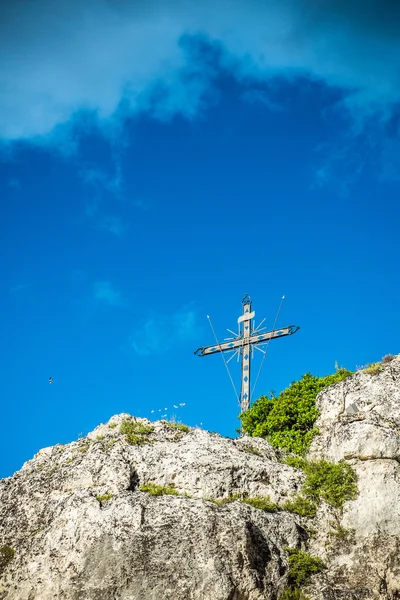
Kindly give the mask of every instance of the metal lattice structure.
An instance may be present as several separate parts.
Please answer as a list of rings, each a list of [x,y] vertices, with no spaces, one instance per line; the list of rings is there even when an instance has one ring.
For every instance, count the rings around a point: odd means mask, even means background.
[[[250,296],[246,294],[242,301],[243,313],[238,319],[238,333],[228,330],[234,336],[227,339],[222,343],[219,343],[216,337],[216,344],[211,346],[201,347],[194,352],[199,356],[206,356],[218,353],[232,352],[232,355],[225,365],[236,355],[239,361],[241,358],[241,392],[239,401],[241,412],[247,410],[250,406],[251,392],[250,382],[251,364],[251,360],[254,354],[255,349],[259,350],[265,354],[265,350],[262,350],[262,345],[269,344],[272,339],[281,338],[295,333],[299,330],[298,326],[292,325],[285,327],[264,332],[265,327],[261,327],[265,320],[264,318],[257,327],[253,326],[256,311],[252,311],[252,302]]]

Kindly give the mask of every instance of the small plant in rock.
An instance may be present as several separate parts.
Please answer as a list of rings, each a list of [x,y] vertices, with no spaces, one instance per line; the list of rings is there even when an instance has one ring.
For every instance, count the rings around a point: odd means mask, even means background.
[[[171,484],[168,486],[159,485],[154,483],[149,482],[140,486],[140,491],[148,493],[152,496],[173,495],[180,495],[173,484]]]
[[[208,501],[220,506],[225,505],[231,503],[235,501],[243,501],[245,496],[242,494],[235,494],[228,497],[219,499],[213,498],[206,498],[203,500]]]
[[[326,566],[320,558],[311,556],[311,555],[304,551],[293,548],[288,548],[289,558],[289,568],[288,579],[289,583],[296,586],[300,586],[305,584],[310,580],[311,576],[320,572],[326,568]]]
[[[386,364],[392,361],[395,357],[393,355],[389,354],[388,354],[384,356],[383,355],[382,362],[384,364]]]
[[[73,456],[66,460],[64,464],[67,465],[71,464],[78,456],[79,455],[73,455]]]
[[[109,426],[110,429],[113,429],[117,427],[117,423],[113,422],[115,423],[110,423]]]
[[[83,454],[84,453],[86,453],[89,448],[90,445],[88,444],[86,444],[84,445],[79,448],[79,452]]]
[[[365,370],[364,368],[364,373],[371,374],[369,375],[374,375],[380,373],[383,369],[383,367],[381,363],[379,362],[378,362],[370,364]]]
[[[114,494],[110,493],[109,494],[101,495],[96,496],[96,499],[101,503],[103,503],[113,498],[114,496]]]
[[[4,545],[0,547],[0,575],[15,556],[15,550],[11,547],[7,545]]]
[[[283,462],[288,465],[295,468],[300,469],[304,471],[307,463],[307,461],[303,458],[299,456],[290,455],[285,458]]]
[[[186,425],[181,423],[169,422],[168,425],[170,428],[181,431],[187,433],[190,431],[190,427]]]
[[[354,542],[355,532],[355,530],[351,528],[346,528],[339,524],[335,524],[333,529],[329,532],[331,536],[333,536],[341,540],[350,542]]]
[[[291,500],[287,500],[281,507],[283,510],[306,517],[314,517],[316,513],[317,509],[317,505],[311,500],[301,495],[297,495]]]
[[[336,464],[322,460],[307,463],[305,468],[306,476],[302,490],[303,494],[316,500],[321,499],[328,504],[336,508],[342,508],[345,501],[356,499],[358,493],[357,484],[357,476],[353,469],[343,459]]]
[[[293,588],[288,588],[280,595],[279,600],[309,600],[309,598],[303,594],[303,593],[299,588],[295,588],[291,587]]]
[[[255,508],[262,510],[266,512],[277,512],[281,508],[275,503],[271,502],[270,497],[245,497],[242,501],[247,504]]]
[[[149,425],[145,425],[144,423],[134,421],[130,419],[125,419],[121,425],[120,430],[120,434],[125,434],[125,438],[128,443],[132,445],[139,445],[151,443],[146,436],[154,431],[153,427]]]
[[[118,442],[118,440],[117,439],[113,439],[108,441],[104,444],[104,451],[106,452],[110,451],[109,450],[114,444]]]

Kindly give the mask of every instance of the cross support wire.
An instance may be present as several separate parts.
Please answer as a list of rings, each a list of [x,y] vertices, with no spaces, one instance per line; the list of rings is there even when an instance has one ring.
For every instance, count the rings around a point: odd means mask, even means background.
[[[251,310],[252,306],[252,302],[249,295],[245,295],[242,301],[243,313],[238,319],[238,332],[232,340],[210,346],[201,347],[194,352],[199,356],[206,356],[221,352],[227,352],[231,351],[236,352],[241,356],[241,384],[240,407],[242,413],[250,408],[250,378],[251,356],[253,349],[259,345],[268,344],[273,339],[279,338],[294,334],[300,329],[298,326],[292,325],[262,333],[257,328],[253,328],[252,322],[255,316],[255,311]]]

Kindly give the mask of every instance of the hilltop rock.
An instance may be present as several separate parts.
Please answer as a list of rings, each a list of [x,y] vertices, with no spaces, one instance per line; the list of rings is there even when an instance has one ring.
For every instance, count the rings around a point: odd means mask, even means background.
[[[229,439],[197,429],[182,431],[164,422],[153,423],[154,431],[145,436],[147,444],[131,446],[119,432],[121,424],[132,417],[124,414],[113,417],[108,424],[100,426],[86,437],[67,445],[43,449],[17,473],[0,483],[0,545],[6,544],[16,550],[15,557],[4,570],[0,597],[9,600],[53,600],[57,598],[72,600],[115,600],[173,599],[254,600],[276,597],[285,585],[287,569],[286,546],[299,546],[306,535],[300,519],[286,512],[267,513],[237,501],[220,506],[212,501],[226,499],[236,494],[252,496],[269,496],[274,503],[294,494],[302,484],[302,473],[278,462],[274,450],[265,440]],[[139,490],[140,486],[148,483],[174,487],[178,495],[153,496]],[[136,422],[149,427],[150,421],[134,418]]]
[[[322,558],[327,568],[312,578],[305,592],[309,600],[394,600],[400,598],[400,437],[400,356],[391,361],[370,372],[364,370],[322,391],[317,398],[319,435],[314,438],[308,460],[347,461],[357,472],[359,493],[355,500],[346,502],[342,511],[322,503],[314,519],[302,517],[283,510],[267,512],[242,502],[243,497],[264,497],[281,506],[301,490],[305,473],[280,462],[281,456],[265,439],[253,438],[230,439],[198,429],[180,428],[163,420],[153,423],[124,414],[117,415],[78,441],[43,449],[15,475],[0,482],[0,600],[277,600],[288,584],[288,547],[302,549]],[[166,494],[152,496],[150,484],[159,485]],[[122,433],[129,422],[134,435]]]
[[[317,406],[321,414],[315,425],[321,433],[314,439],[308,458],[333,461],[346,460],[357,473],[359,494],[354,501],[346,503],[343,514],[334,516],[334,527],[340,526],[348,532],[341,537],[330,535],[332,516],[319,524],[318,534],[311,544],[312,550],[324,558],[329,567],[325,574],[316,578],[320,580],[313,591],[312,598],[318,600],[332,599],[393,600],[400,597],[400,404],[400,355],[375,369],[360,371],[353,376],[321,392],[317,398]]]

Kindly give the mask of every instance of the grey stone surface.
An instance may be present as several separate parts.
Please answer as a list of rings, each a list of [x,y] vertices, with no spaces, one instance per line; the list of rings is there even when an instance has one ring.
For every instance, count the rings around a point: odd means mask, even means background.
[[[237,500],[226,504],[211,502],[238,495],[267,497],[280,504],[300,491],[305,474],[278,461],[280,455],[263,439],[245,437],[233,440],[195,428],[185,433],[163,421],[153,423],[154,430],[148,437],[149,444],[131,446],[119,432],[122,421],[133,418],[125,414],[117,415],[78,441],[43,449],[14,476],[0,481],[0,546],[7,545],[15,549],[15,558],[0,568],[0,600],[277,600],[287,584],[287,547],[305,548],[325,561],[327,570],[313,577],[305,592],[311,600],[394,600],[400,598],[400,385],[400,356],[372,375],[364,371],[322,391],[317,399],[320,416],[316,425],[320,432],[311,447],[308,459],[346,460],[358,474],[359,496],[340,511],[322,503],[315,519],[306,519],[284,511],[268,513]],[[152,496],[139,488],[145,483],[176,487],[177,495]],[[144,418],[135,421],[150,425]]]

